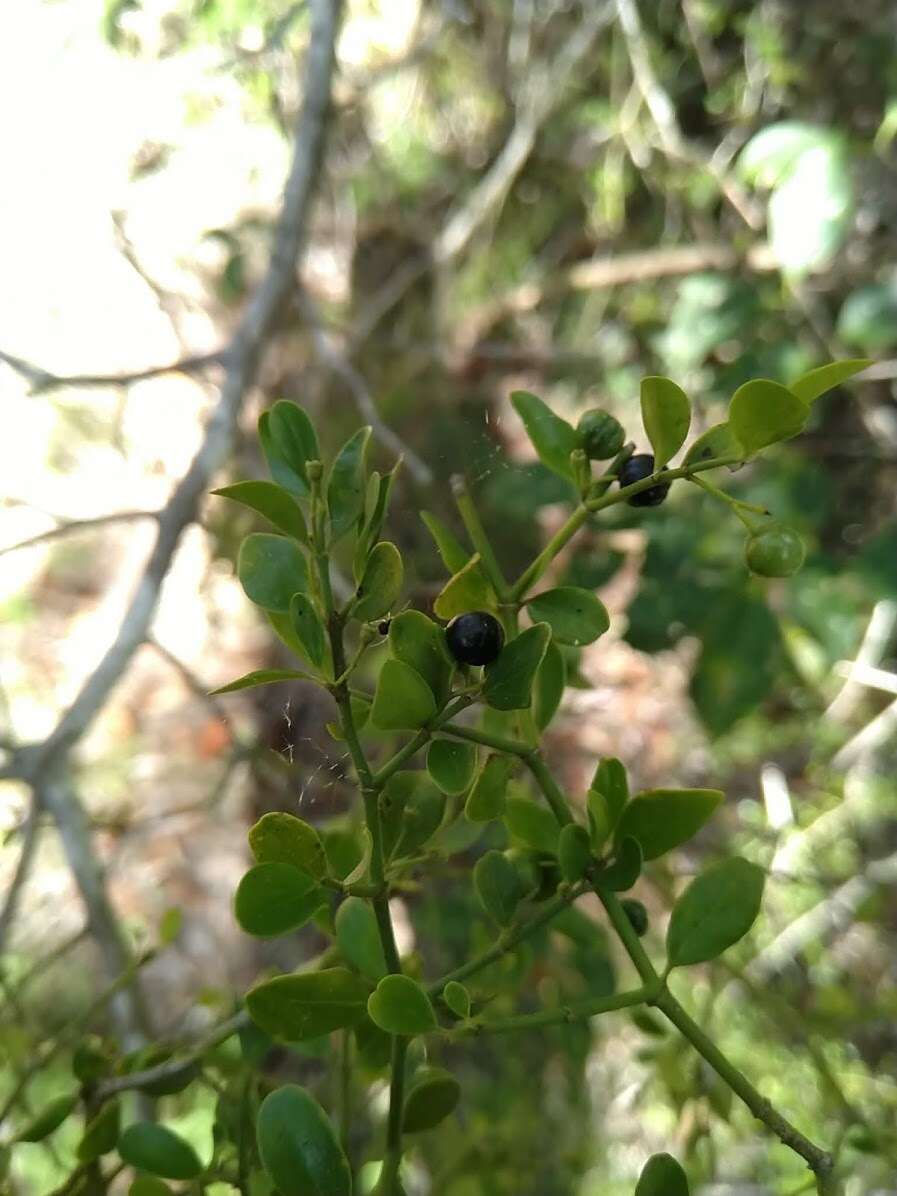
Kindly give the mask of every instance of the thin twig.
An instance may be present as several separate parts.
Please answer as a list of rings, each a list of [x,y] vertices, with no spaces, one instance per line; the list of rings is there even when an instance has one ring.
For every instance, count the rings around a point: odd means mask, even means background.
[[[32,793],[16,869],[6,894],[0,917],[0,957],[4,953],[7,937],[15,920],[22,893],[27,883],[36,854],[39,836],[40,822],[40,812],[37,800]]]
[[[227,349],[206,353],[189,355],[171,363],[127,372],[65,375],[56,374],[0,349],[0,360],[29,381],[31,393],[35,395],[47,393],[62,388],[121,388],[171,373],[195,374],[203,372],[215,366],[227,366]]]
[[[137,510],[108,513],[104,515],[60,522],[57,526],[19,542],[0,548],[0,556],[16,551],[45,544],[69,535],[73,535],[118,523],[147,519],[158,519],[160,513],[156,511]]]

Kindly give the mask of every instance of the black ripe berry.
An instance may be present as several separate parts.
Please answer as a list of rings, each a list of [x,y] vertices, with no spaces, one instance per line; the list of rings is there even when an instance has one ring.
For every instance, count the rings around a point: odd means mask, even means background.
[[[500,622],[488,612],[474,611],[455,616],[449,623],[446,629],[447,646],[452,657],[459,663],[470,665],[486,665],[492,662],[498,657],[504,642],[504,635]]]
[[[619,485],[625,487],[653,475],[655,463],[653,454],[634,454],[621,467],[619,474]],[[670,483],[660,483],[633,495],[627,499],[628,504],[635,507],[649,507],[656,506],[663,502],[670,490]]]
[[[379,623],[378,628],[379,633],[383,636],[385,636],[388,634],[390,626],[390,620],[384,620]]]
[[[648,926],[648,915],[645,906],[639,901],[632,899],[626,899],[621,904],[629,922],[636,934],[641,937],[646,933]]]

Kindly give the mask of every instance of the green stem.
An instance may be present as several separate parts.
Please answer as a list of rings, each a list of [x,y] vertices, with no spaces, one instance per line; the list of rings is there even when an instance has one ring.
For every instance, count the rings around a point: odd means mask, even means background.
[[[633,930],[619,901],[614,893],[597,886],[596,892],[608,914],[609,918],[646,987],[654,987],[655,995],[652,1002],[677,1028],[695,1049],[740,1098],[757,1118],[788,1147],[804,1158],[816,1178],[819,1196],[836,1196],[837,1187],[832,1176],[833,1162],[831,1155],[819,1148],[803,1135],[764,1098],[742,1072],[730,1061],[677,1001],[658,974]]]
[[[343,1029],[340,1033],[340,1055],[339,1059],[340,1067],[339,1071],[340,1085],[338,1106],[340,1119],[340,1140],[344,1151],[349,1158],[349,1151],[352,1114],[352,1037],[350,1029]]]
[[[553,1025],[566,1024],[653,1001],[657,989],[644,986],[637,989],[606,997],[592,998],[570,1003],[558,1009],[544,1010],[530,1014],[518,1015],[493,1021],[473,1021],[460,1025],[448,1033],[451,1038],[473,1036],[482,1033],[503,1033],[540,1028]]]
[[[599,494],[580,505],[548,542],[532,563],[509,589],[508,598],[513,601],[519,601],[536,581],[542,576],[553,560],[592,514],[626,500],[634,495],[655,485],[660,481],[669,482],[682,478],[692,478],[695,474],[739,462],[741,458],[732,456],[711,459],[661,473],[657,471],[649,477],[621,488],[612,494]],[[613,481],[605,476],[599,482]]]
[[[508,586],[494,551],[467,488],[465,480],[456,474],[452,479],[451,484],[457,507],[474,548],[479,555],[490,581],[498,596],[500,602],[506,602],[508,594]]]
[[[390,1097],[387,1131],[386,1148],[381,1172],[376,1191],[378,1196],[390,1196],[400,1190],[398,1186],[398,1178],[402,1155],[402,1117],[404,1109],[405,1061],[409,1039],[394,1035],[392,1046]]]
[[[520,601],[530,588],[544,573],[554,559],[589,517],[589,511],[585,505],[580,505],[557,532],[551,538],[539,554],[508,591],[508,598],[512,601]]]
[[[742,502],[699,476],[695,476],[690,479],[692,483],[698,486],[717,500],[722,502],[729,507],[750,533],[755,531],[759,525],[755,520],[751,519],[748,511],[768,516],[769,513],[762,508]]]
[[[502,931],[492,945],[480,954],[440,978],[429,986],[428,995],[432,998],[438,997],[446,985],[452,981],[461,982],[487,967],[515,948],[522,941],[550,921],[581,896],[586,887],[581,884],[564,889],[543,905],[535,915]]]

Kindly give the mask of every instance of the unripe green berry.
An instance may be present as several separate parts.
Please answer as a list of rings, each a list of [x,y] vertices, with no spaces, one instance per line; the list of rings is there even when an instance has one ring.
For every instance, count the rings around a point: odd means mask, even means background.
[[[594,408],[583,413],[577,425],[577,438],[590,460],[605,460],[613,457],[622,449],[625,439],[625,432],[619,421],[609,413],[600,408]]]
[[[787,525],[775,523],[751,534],[745,543],[745,557],[748,567],[752,573],[766,577],[787,577],[798,571],[803,563],[805,555],[805,547],[798,533]]]
[[[621,902],[622,907],[631,925],[637,936],[641,937],[646,933],[648,926],[648,915],[645,906],[639,901],[632,899],[627,899]]]

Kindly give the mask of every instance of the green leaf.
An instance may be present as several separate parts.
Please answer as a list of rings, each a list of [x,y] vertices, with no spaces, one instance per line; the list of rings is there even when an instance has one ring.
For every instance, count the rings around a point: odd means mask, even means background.
[[[541,732],[548,726],[561,704],[566,684],[567,674],[567,666],[563,654],[553,640],[548,645],[545,655],[537,671],[533,687],[532,714],[536,728]]]
[[[114,1149],[117,1144],[119,1134],[121,1113],[120,1102],[115,1098],[106,1103],[88,1123],[76,1150],[77,1157],[81,1163],[89,1163]]]
[[[326,643],[324,626],[311,599],[305,593],[296,593],[291,599],[289,609],[291,624],[308,660],[317,668],[322,668],[326,653]]]
[[[327,862],[323,845],[317,831],[306,822],[288,813],[275,811],[263,815],[248,832],[249,846],[257,863],[277,863],[290,864],[318,880],[327,874]]]
[[[534,623],[547,623],[551,629],[553,637],[558,643],[581,647],[592,642],[609,629],[609,616],[602,602],[591,591],[573,586],[563,586],[546,591],[533,598],[527,605],[527,610]]]
[[[400,459],[387,474],[381,477],[374,471],[370,476],[368,495],[374,494],[372,505],[366,499],[365,508],[368,512],[363,535],[360,539],[362,546],[369,546],[378,540],[384,524],[393,486],[401,463]]]
[[[516,391],[511,394],[511,402],[524,424],[530,440],[543,464],[561,477],[572,480],[573,476],[569,455],[578,447],[576,432],[570,424],[553,413],[549,407],[538,397],[525,391]]]
[[[396,859],[414,855],[440,829],[444,818],[446,802],[445,796],[431,784],[418,784],[410,794],[403,808],[396,841],[392,854]]]
[[[261,1163],[281,1196],[352,1196],[352,1176],[349,1164],[328,1117],[316,1100],[302,1086],[287,1084],[268,1094],[259,1108],[256,1127],[256,1135]]]
[[[359,1057],[363,1065],[370,1070],[379,1071],[388,1067],[391,1061],[392,1049],[392,1038],[373,1023],[366,1014],[363,1019],[355,1026],[354,1031]]]
[[[475,745],[446,739],[437,738],[431,743],[427,756],[427,770],[435,783],[445,794],[456,795],[466,792],[476,769],[477,754]]]
[[[643,1169],[636,1188],[635,1196],[689,1196],[689,1184],[684,1171],[677,1161],[667,1153],[653,1155],[648,1161]]]
[[[483,695],[488,705],[499,710],[524,709],[530,705],[534,679],[547,649],[551,636],[550,628],[544,623],[538,623],[507,643],[496,660],[485,668]]]
[[[505,809],[507,784],[513,769],[513,760],[504,755],[492,754],[487,758],[471,790],[466,802],[464,811],[467,818],[474,822],[485,822],[501,817]]]
[[[590,840],[593,851],[597,854],[602,849],[612,830],[610,808],[606,797],[598,790],[590,789],[587,794],[587,810]]]
[[[350,611],[352,616],[363,622],[377,619],[392,609],[401,591],[404,576],[402,559],[396,546],[390,542],[382,541],[375,545],[368,559],[357,592],[356,599]]]
[[[590,837],[586,828],[576,823],[569,823],[560,830],[558,841],[558,857],[561,874],[566,881],[573,883],[582,879],[592,859]]]
[[[375,914],[369,904],[359,897],[350,896],[343,901],[337,911],[335,921],[336,941],[346,960],[364,976],[375,982],[386,974],[387,969]]]
[[[434,612],[442,619],[449,620],[456,615],[475,610],[495,610],[497,603],[495,592],[482,572],[479,554],[475,554],[468,561],[463,568],[449,580],[435,600],[433,606]]]
[[[261,514],[282,532],[304,544],[309,542],[304,518],[301,510],[287,490],[272,482],[252,480],[240,482],[213,490],[212,494],[224,497],[241,504]]]
[[[500,851],[492,850],[484,854],[476,863],[473,874],[474,888],[481,905],[487,914],[501,926],[507,926],[512,922],[517,908],[524,894],[519,873],[510,859]]]
[[[363,512],[366,480],[365,475],[365,463],[371,428],[366,426],[355,432],[339,452],[332,465],[327,488],[327,498],[332,540],[336,541],[349,530]]]
[[[600,761],[593,777],[590,789],[599,791],[605,798],[610,823],[609,830],[614,829],[629,798],[629,787],[625,768],[619,759],[607,758]]]
[[[152,1176],[137,1176],[131,1184],[128,1190],[128,1196],[173,1196],[172,1189],[162,1181]]]
[[[291,864],[276,862],[267,862],[253,866],[242,878],[235,893],[234,908],[236,920],[246,933],[263,938],[274,937],[296,929],[307,923],[324,902],[324,896],[312,878]]]
[[[368,1000],[367,1009],[369,1016],[376,1025],[389,1034],[407,1036],[422,1034],[435,1029],[437,1025],[435,1014],[428,996],[416,981],[405,975],[393,974],[383,978]]]
[[[370,717],[372,724],[384,730],[399,730],[420,729],[438,713],[433,693],[421,675],[412,667],[396,659],[390,659],[384,662],[379,675]]]
[[[690,426],[691,414],[690,402],[684,391],[675,383],[667,377],[650,376],[642,379],[640,399],[643,424],[654,452],[656,467],[666,465],[684,444]]]
[[[415,670],[426,682],[436,699],[439,709],[443,706],[449,694],[453,666],[447,652],[444,629],[421,612],[407,609],[389,621],[389,645],[392,656]]]
[[[617,838],[620,843],[628,835],[637,840],[646,861],[655,859],[690,839],[707,821],[723,800],[723,794],[719,790],[705,789],[657,789],[638,793],[624,809],[617,826]]]
[[[734,393],[729,406],[729,423],[733,434],[747,456],[751,456],[763,448],[794,436],[800,432],[807,420],[807,406],[789,390],[776,382],[760,379],[745,383]]]
[[[871,359],[853,359],[830,363],[809,371],[790,384],[789,388],[803,403],[810,404],[823,394],[838,386],[849,378],[864,370],[873,363]]]
[[[640,875],[643,863],[642,849],[638,841],[629,835],[622,839],[617,848],[614,860],[601,871],[600,882],[604,887],[616,892],[623,892],[633,887]]]
[[[203,1167],[192,1146],[174,1132],[159,1124],[144,1121],[132,1124],[123,1131],[118,1142],[118,1150],[124,1162],[138,1169],[166,1179],[190,1180],[202,1173]]]
[[[73,1111],[78,1103],[79,1093],[76,1092],[60,1096],[52,1100],[28,1122],[24,1129],[17,1136],[15,1141],[31,1143],[41,1141],[55,1131]]]
[[[282,975],[259,983],[246,994],[246,1006],[251,1017],[258,1026],[279,1041],[304,1041],[356,1023],[364,1017],[368,988],[364,980],[346,968],[336,967],[313,972]]]
[[[441,559],[451,574],[459,572],[467,563],[471,555],[448,528],[437,517],[426,511],[422,511],[421,516],[435,543]]]
[[[281,400],[274,404],[268,413],[268,426],[274,452],[302,481],[308,490],[307,461],[320,459],[320,450],[316,434],[310,419],[303,409],[292,402]]]
[[[295,496],[302,498],[309,496],[309,487],[304,469],[300,474],[282,458],[275,445],[271,427],[270,411],[265,411],[260,416],[258,422],[258,434],[262,449],[274,482]]]
[[[271,611],[289,612],[291,597],[298,592],[305,592],[308,585],[307,569],[305,559],[297,545],[291,539],[267,533],[252,533],[243,541],[238,555],[237,572],[245,593],[257,605]]]
[[[692,881],[676,902],[669,922],[666,939],[669,968],[700,963],[715,958],[747,934],[759,913],[765,880],[763,869],[737,856],[713,865]]]
[[[537,851],[553,854],[557,853],[559,830],[558,824],[551,810],[527,798],[509,797],[505,804],[504,820],[512,836],[527,846]]]
[[[690,445],[683,459],[683,466],[724,457],[737,457],[743,453],[742,447],[735,437],[727,420],[709,428]]]
[[[264,669],[253,671],[210,692],[212,696],[225,694],[242,690],[290,680],[312,680],[309,674],[298,670],[274,669]]]
[[[446,1006],[459,1018],[466,1019],[470,1016],[471,1006],[470,994],[463,984],[456,981],[449,981],[445,986],[442,993],[442,998]]]
[[[416,1133],[432,1129],[453,1112],[460,1099],[461,1091],[459,1083],[451,1073],[442,1068],[430,1067],[421,1070],[416,1076],[406,1099],[403,1112],[402,1128],[405,1133]]]

